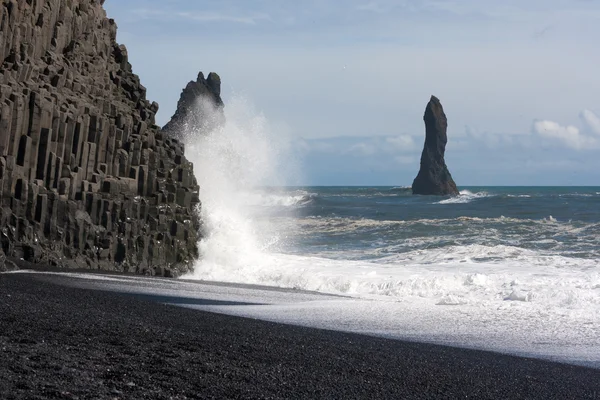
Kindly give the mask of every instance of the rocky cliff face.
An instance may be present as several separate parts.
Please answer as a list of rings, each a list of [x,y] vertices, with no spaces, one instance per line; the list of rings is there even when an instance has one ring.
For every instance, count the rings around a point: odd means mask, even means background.
[[[163,133],[178,138],[183,139],[186,134],[193,134],[197,132],[206,132],[212,130],[224,122],[223,106],[223,102],[220,96],[221,88],[220,90],[221,82],[220,77],[212,71],[205,80],[203,73],[200,72],[196,81],[190,81],[184,89],[178,102],[177,109],[171,120],[163,128]]]
[[[446,165],[444,157],[447,140],[447,119],[442,106],[438,98],[432,96],[426,108],[424,116],[424,120],[426,128],[426,135],[424,148],[422,153],[419,172],[412,185],[413,194],[426,195],[455,195],[459,194],[458,190]]]
[[[0,0],[0,241],[5,255],[39,263],[49,263],[58,266],[126,271],[164,275],[173,275],[187,270],[197,254],[199,222],[195,209],[200,205],[197,185],[191,165],[184,156],[184,146],[176,139],[165,135],[154,123],[158,105],[146,100],[146,90],[132,70],[125,47],[116,43],[116,22],[107,18],[102,6],[105,0]]]

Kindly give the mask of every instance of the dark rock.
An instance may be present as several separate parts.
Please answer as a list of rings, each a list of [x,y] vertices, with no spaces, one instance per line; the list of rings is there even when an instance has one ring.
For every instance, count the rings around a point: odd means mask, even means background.
[[[12,261],[7,259],[3,252],[0,249],[0,273],[2,272],[15,271],[19,270],[19,267]]]
[[[438,98],[432,96],[426,108],[424,116],[424,120],[426,128],[426,135],[424,147],[421,158],[419,173],[413,182],[412,187],[413,194],[426,195],[457,195],[459,192],[446,165],[444,157],[447,140],[447,119],[442,106]]]
[[[223,109],[224,105],[220,96],[220,91],[221,82],[220,77],[212,71],[205,80],[203,73],[200,72],[196,81],[190,81],[184,89],[178,102],[177,109],[171,120],[163,127],[162,132],[170,136],[182,139],[187,135],[205,132],[209,132],[223,123],[224,119]]]
[[[132,70],[126,47],[116,42],[116,24],[107,18],[101,0],[44,0],[28,1],[0,0],[0,243],[6,256],[14,259],[65,267],[113,270],[143,273],[150,270],[176,275],[188,270],[198,255],[197,243],[199,239],[199,191],[190,162],[185,159],[182,143],[174,138],[163,142],[160,130],[153,122],[159,105],[146,100],[146,90]],[[218,76],[199,82],[220,101]],[[176,236],[154,223],[157,217],[178,223]],[[175,171],[186,180],[159,171]],[[155,207],[155,216],[150,215],[150,205]]]

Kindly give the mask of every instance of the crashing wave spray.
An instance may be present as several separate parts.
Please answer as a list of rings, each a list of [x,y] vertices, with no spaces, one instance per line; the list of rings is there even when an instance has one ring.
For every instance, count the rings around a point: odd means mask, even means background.
[[[274,247],[280,240],[277,226],[265,222],[264,213],[259,225],[257,218],[257,208],[263,200],[269,206],[274,201],[265,186],[284,186],[294,174],[295,165],[290,154],[291,148],[289,140],[283,135],[273,132],[265,116],[255,112],[247,100],[238,96],[228,103],[225,113],[225,122],[211,132],[187,132],[185,136],[187,158],[194,163],[194,171],[200,187],[204,239],[199,244],[201,259],[195,266],[194,271],[183,278],[252,282],[258,267],[268,261],[268,250]],[[215,110],[210,104],[199,102],[199,112],[219,118],[220,110]]]

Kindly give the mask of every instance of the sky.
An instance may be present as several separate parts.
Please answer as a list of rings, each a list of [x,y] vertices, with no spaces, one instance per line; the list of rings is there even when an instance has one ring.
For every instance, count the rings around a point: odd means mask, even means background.
[[[423,112],[431,94],[440,98],[448,118],[448,143],[445,160],[458,186],[519,185],[600,185],[600,53],[597,49],[600,36],[600,0],[344,0],[106,0],[107,15],[115,19],[119,28],[117,40],[126,45],[134,71],[148,90],[148,98],[161,104],[156,123],[163,126],[174,112],[182,88],[200,72],[217,72],[222,78],[222,96],[225,104],[236,96],[243,96],[267,119],[275,132],[292,140],[296,155],[302,159],[302,178],[293,183],[311,185],[410,185],[417,173],[424,139]]]

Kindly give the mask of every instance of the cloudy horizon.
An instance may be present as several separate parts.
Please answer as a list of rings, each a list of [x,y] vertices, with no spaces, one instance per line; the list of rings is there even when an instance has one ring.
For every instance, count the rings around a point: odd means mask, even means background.
[[[267,0],[247,2],[239,0],[168,1],[136,0],[125,2],[110,0],[104,4],[109,16],[115,19],[119,28],[117,40],[127,46],[134,70],[148,89],[148,98],[162,105],[156,122],[163,126],[174,112],[182,88],[200,72],[216,71],[222,77],[224,101],[241,94],[255,105],[274,128],[291,137],[304,162],[303,185],[410,185],[417,172],[424,137],[423,112],[431,94],[440,98],[449,120],[446,162],[458,185],[600,185],[600,156],[600,103],[595,95],[600,92],[600,80],[596,79],[600,56],[594,49],[600,33],[600,7],[595,0],[507,2],[434,0],[420,1],[348,1],[341,4],[332,0],[298,2]]]

